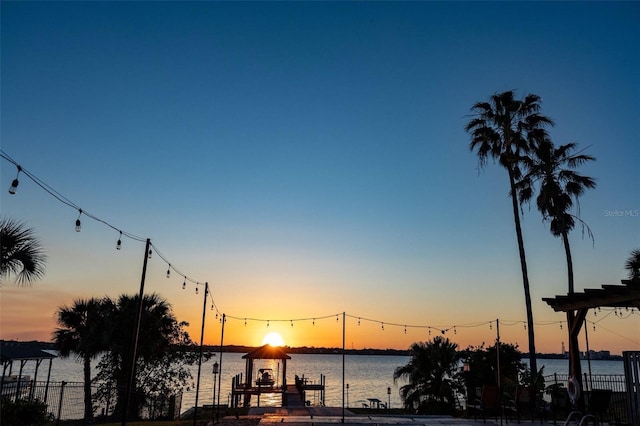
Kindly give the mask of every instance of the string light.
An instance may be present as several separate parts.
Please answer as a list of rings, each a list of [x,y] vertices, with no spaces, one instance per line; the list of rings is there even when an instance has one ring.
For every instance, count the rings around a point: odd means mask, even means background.
[[[80,232],[81,230],[81,224],[80,217],[82,214],[82,209],[79,209],[79,215],[75,223],[75,230],[76,232]]]
[[[245,328],[247,325],[247,321],[245,317],[244,324]]]
[[[183,290],[186,289],[186,276],[184,282],[183,280],[183,284],[182,286]]]
[[[166,277],[169,278],[170,278],[170,274],[171,264],[169,264],[168,267],[166,274]]]
[[[152,253],[153,255],[152,249],[149,249],[148,254],[148,259],[151,259],[152,257]]]
[[[268,319],[267,321],[267,328],[268,328],[270,324]]]
[[[457,334],[457,330],[455,326],[454,326],[453,330],[454,328],[454,334]]]
[[[381,328],[384,332],[384,323],[381,323]]]
[[[8,191],[11,195],[15,195],[19,184],[19,180],[18,179],[19,175],[22,170],[22,167],[19,165],[17,165],[17,174],[15,179],[13,180],[11,185]]]
[[[121,242],[122,236],[122,231],[119,231],[119,237],[117,241],[116,249],[119,250],[121,250],[122,244],[122,240]]]
[[[315,318],[313,318],[312,323],[313,326],[315,326]]]
[[[197,284],[195,290],[196,296],[199,292],[199,290]]]
[[[359,318],[358,318],[358,325],[359,327],[361,323],[361,319]]]
[[[404,329],[404,334],[407,334],[407,328],[405,324]]]
[[[293,321],[292,319],[290,323],[291,327],[293,327],[294,323],[293,325]]]

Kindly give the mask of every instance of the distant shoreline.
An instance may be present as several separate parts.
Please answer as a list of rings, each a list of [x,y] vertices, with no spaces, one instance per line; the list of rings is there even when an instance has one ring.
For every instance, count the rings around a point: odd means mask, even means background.
[[[410,350],[388,349],[362,348],[364,349],[345,349],[345,354],[350,355],[371,355],[394,356],[410,356]],[[286,346],[286,352],[290,354],[342,354],[342,348],[306,347],[290,347]],[[32,347],[45,350],[57,350],[56,345],[52,342],[3,340],[3,342],[19,346]],[[226,345],[222,347],[222,353],[247,353],[255,350],[258,346],[230,345]],[[537,359],[569,359],[565,354],[547,353],[537,353]],[[624,359],[621,355],[609,355],[605,357],[592,358],[592,360],[607,360],[620,361]],[[203,350],[207,352],[220,352],[220,347],[216,345],[203,345]],[[529,359],[529,353],[522,353],[522,359]],[[583,353],[582,359],[586,359]]]

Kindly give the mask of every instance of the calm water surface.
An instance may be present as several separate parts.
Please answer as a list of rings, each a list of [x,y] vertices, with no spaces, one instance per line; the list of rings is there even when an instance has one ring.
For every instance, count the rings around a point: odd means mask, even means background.
[[[349,384],[349,390],[345,397],[349,407],[358,407],[369,398],[376,398],[386,403],[390,400],[391,407],[401,407],[398,389],[404,382],[393,382],[393,372],[399,366],[406,365],[410,358],[406,356],[347,355],[345,359],[345,382]],[[325,376],[326,393],[325,402],[327,406],[342,406],[342,355],[336,354],[317,355],[301,354],[291,354],[291,359],[287,361],[287,382],[293,383],[295,375],[307,378],[310,382],[320,383],[321,374]],[[213,381],[212,366],[215,361],[221,362],[221,372],[217,377],[221,382],[220,403],[227,403],[230,396],[232,377],[245,371],[245,361],[240,353],[223,353],[221,361],[218,354],[210,360],[202,364],[198,405],[211,404],[213,397]],[[82,382],[82,364],[73,358],[59,359],[52,361],[51,381]],[[624,374],[622,361],[609,361],[595,360],[590,362],[592,374]],[[556,360],[540,359],[537,364],[545,366],[544,370],[545,376],[555,373],[566,374],[568,370],[568,360]],[[196,395],[195,386],[197,375],[197,366],[193,366],[194,386],[183,394],[182,411],[194,405]],[[265,367],[272,368],[274,372],[282,374],[282,363],[274,360],[257,360],[253,371]],[[280,405],[280,396],[262,395],[260,406]],[[38,373],[38,380],[46,380],[48,363],[42,363]],[[306,398],[313,403],[319,402],[319,394],[308,393]],[[23,374],[33,376],[33,367],[30,362],[25,368]],[[583,360],[583,372],[588,372],[587,362]],[[391,396],[387,394],[387,387],[391,387]],[[251,404],[256,402],[254,397]],[[19,373],[14,370],[13,374]]]

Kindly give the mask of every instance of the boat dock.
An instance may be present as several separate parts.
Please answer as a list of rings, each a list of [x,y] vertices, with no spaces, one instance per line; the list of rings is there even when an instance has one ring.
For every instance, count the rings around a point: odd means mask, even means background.
[[[304,407],[312,404],[307,398],[308,392],[314,392],[314,396],[319,394],[319,400],[314,401],[314,405],[324,405],[325,397],[325,376],[321,375],[319,383],[312,383],[304,377],[300,378],[296,375],[294,385],[288,385],[286,374],[286,361],[291,358],[286,353],[284,348],[265,345],[243,356],[247,360],[244,378],[242,373],[232,377],[231,397],[230,403],[232,408],[242,406],[247,407],[251,406],[251,400],[253,396],[257,397],[257,406],[260,407],[260,399],[262,394],[281,394],[281,407]],[[281,360],[283,365],[281,378],[274,377],[272,368],[260,368],[254,381],[254,363],[255,359]]]

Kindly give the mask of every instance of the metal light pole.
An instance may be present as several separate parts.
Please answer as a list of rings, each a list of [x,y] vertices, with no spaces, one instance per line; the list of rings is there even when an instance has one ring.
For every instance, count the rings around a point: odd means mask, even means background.
[[[346,405],[348,409],[349,407],[349,385],[347,382],[346,387]]]
[[[208,282],[205,282],[205,286],[203,306],[202,322],[200,344],[200,349],[198,365],[197,379],[197,383],[195,399],[194,413],[193,426],[196,426],[197,418],[198,405],[200,382],[200,378],[202,361],[203,351],[203,340],[205,328],[206,309],[208,290]]]
[[[212,424],[216,424],[216,419],[215,415],[216,411],[216,381],[217,375],[219,371],[219,366],[218,362],[214,362],[213,367],[213,374],[214,378],[213,385],[213,395],[212,416]]]

